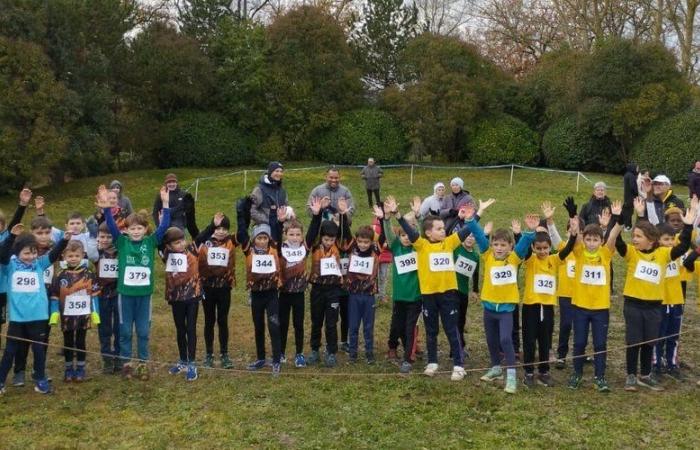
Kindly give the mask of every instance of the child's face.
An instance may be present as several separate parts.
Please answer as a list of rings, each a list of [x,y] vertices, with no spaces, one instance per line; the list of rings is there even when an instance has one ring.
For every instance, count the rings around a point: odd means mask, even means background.
[[[222,240],[226,238],[229,234],[229,230],[221,226],[216,228],[212,236],[218,240]]]
[[[432,228],[425,232],[427,238],[431,241],[436,242],[440,242],[444,240],[446,235],[445,226],[443,220],[435,220],[432,224]]]
[[[286,231],[285,235],[288,242],[292,244],[297,245],[301,244],[302,240],[302,230],[298,228],[290,228]]]
[[[335,245],[336,240],[336,236],[322,236],[321,238],[321,242],[323,246],[326,250],[330,249],[333,245]]]
[[[18,259],[26,264],[30,264],[37,260],[38,253],[36,247],[25,247],[18,253]]]
[[[111,207],[117,207],[118,205],[118,197],[117,192],[116,192],[112,190],[108,192],[108,199]]]
[[[36,240],[39,247],[44,248],[49,247],[51,243],[51,228],[38,228],[31,231]]]
[[[399,235],[399,239],[402,246],[410,246],[411,244],[410,240],[408,236],[405,232],[400,232]]]
[[[254,243],[256,247],[263,249],[268,247],[270,238],[267,234],[261,233],[256,236],[254,240]]]
[[[82,231],[84,227],[84,223],[82,219],[76,219],[78,218],[74,219],[69,219],[67,223],[66,224],[66,230],[69,234],[76,235],[80,234]]]
[[[356,239],[356,243],[359,250],[364,252],[365,251],[366,251],[370,248],[372,241],[371,239],[361,237],[357,237]]]
[[[537,242],[533,243],[532,248],[533,252],[535,253],[538,258],[543,259],[549,256],[551,250],[551,246],[548,242],[544,241],[545,242]]]
[[[632,243],[637,250],[647,250],[653,247],[653,241],[647,238],[643,232],[638,228],[634,228],[632,235]]]
[[[666,219],[667,223],[672,226],[674,230],[678,232],[682,231],[684,224],[683,219],[681,215],[677,213],[672,213],[674,214],[669,214]]]
[[[168,244],[168,248],[173,252],[180,253],[184,252],[186,247],[186,243],[185,239],[178,239]]]
[[[673,247],[674,245],[675,240],[675,236],[667,234],[663,234],[660,238],[659,240],[659,244],[664,247]]]
[[[474,248],[475,243],[475,239],[473,235],[471,234],[464,239],[463,245],[465,249],[470,250]]]
[[[593,234],[588,234],[583,237],[584,244],[586,248],[589,252],[594,252],[598,250],[602,244],[602,239],[599,235]]]
[[[513,249],[513,245],[509,242],[501,239],[492,240],[491,244],[491,248],[493,252],[496,259],[503,259],[507,257]]]
[[[98,248],[102,250],[103,249],[109,248],[112,244],[113,240],[111,234],[109,233],[102,232],[98,232],[97,240],[98,246]]]
[[[139,224],[133,223],[127,227],[127,234],[131,240],[138,241],[142,240],[145,235],[147,228]]]
[[[64,260],[69,267],[77,267],[81,262],[83,258],[82,252],[76,251],[65,251],[63,255]]]

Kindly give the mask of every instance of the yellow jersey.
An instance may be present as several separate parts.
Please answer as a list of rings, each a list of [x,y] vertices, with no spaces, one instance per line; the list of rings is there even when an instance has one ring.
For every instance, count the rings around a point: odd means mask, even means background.
[[[453,233],[440,242],[432,242],[420,236],[412,245],[417,254],[418,280],[421,294],[425,295],[443,293],[452,290],[457,290],[457,282],[453,256],[454,250],[461,245],[458,233]]]
[[[563,262],[562,260],[558,267],[556,297],[565,297],[572,298],[574,291],[574,282],[576,274],[576,258],[572,251]],[[566,242],[562,242],[558,247],[558,252],[561,252],[566,245]]]
[[[685,303],[681,282],[681,272],[683,262],[681,258],[677,258],[667,264],[663,281],[663,299],[662,304],[667,305],[681,305]]]
[[[496,259],[491,248],[489,248],[486,252],[482,253],[483,280],[481,292],[481,300],[493,303],[511,303],[518,304],[520,296],[517,282],[518,266],[521,262],[520,258],[514,250],[503,260]]]
[[[523,304],[528,305],[536,304],[547,305],[556,305],[557,279],[557,273],[560,266],[565,266],[558,255],[554,254],[542,259],[533,253],[524,263],[525,271],[525,286],[523,298]]]
[[[632,244],[627,244],[627,251],[624,258],[627,263],[627,270],[623,295],[641,300],[652,301],[662,301],[664,297],[664,280],[667,265],[671,262],[671,247],[658,247],[652,251],[647,253],[637,250]]]
[[[605,309],[610,309],[610,264],[612,259],[613,253],[607,246],[603,245],[597,250],[592,253],[586,250],[583,244],[577,243],[573,251],[576,261],[574,285],[574,293],[572,299],[572,304],[582,308],[594,310]]]

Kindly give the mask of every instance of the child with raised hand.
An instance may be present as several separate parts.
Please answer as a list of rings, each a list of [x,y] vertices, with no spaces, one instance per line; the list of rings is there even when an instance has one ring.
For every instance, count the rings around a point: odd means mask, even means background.
[[[281,353],[280,344],[279,311],[279,300],[278,296],[280,264],[276,244],[271,240],[272,232],[268,224],[258,224],[253,228],[252,237],[248,233],[248,224],[246,218],[239,213],[237,219],[238,224],[237,239],[246,258],[247,287],[251,294],[251,310],[255,333],[256,359],[247,366],[248,370],[255,371],[261,369],[266,366],[265,353],[265,316],[267,316],[267,325],[270,336],[272,351],[272,376],[278,376],[281,370],[280,359]],[[242,199],[239,203],[238,210],[244,209],[239,205],[250,200]]]
[[[458,329],[462,351],[467,356],[465,333],[467,312],[469,301],[478,301],[479,295],[479,266],[480,256],[478,251],[475,246],[475,237],[471,234],[466,237],[462,243],[454,252],[453,256],[455,260],[455,268],[458,286],[459,306]]]
[[[118,252],[118,272],[117,291],[119,295],[120,327],[120,358],[123,363],[122,373],[127,380],[135,373],[138,378],[148,381],[149,375],[146,363],[149,358],[149,345],[151,318],[151,299],[154,289],[155,278],[153,273],[156,251],[170,223],[169,194],[165,187],[160,187],[160,195],[163,205],[161,222],[153,234],[147,234],[149,223],[143,215],[132,213],[126,218],[126,234],[121,233],[111,214],[111,206],[105,185],[101,185],[98,190],[97,199],[97,206],[103,209],[105,220]],[[135,366],[131,363],[132,353],[132,339],[134,326],[136,330],[139,363]]]
[[[36,239],[31,235],[22,233],[25,227],[21,224],[17,224],[11,229],[11,234],[0,247],[0,264],[4,265],[8,282],[9,325],[7,332],[8,336],[31,340],[31,346],[34,356],[34,369],[35,391],[46,395],[52,390],[45,373],[46,349],[45,343],[49,316],[49,306],[46,288],[42,280],[43,271],[59,258],[67,243],[65,238],[47,254],[38,258]],[[0,394],[5,393],[4,384],[19,347],[19,341],[8,338],[0,365]]]
[[[551,254],[552,242],[550,235],[546,232],[538,231],[531,246],[530,253],[526,258],[524,263],[525,271],[525,285],[522,310],[522,325],[525,372],[524,385],[529,388],[534,387],[536,382],[549,388],[554,385],[549,370],[549,353],[551,348],[554,323],[554,306],[556,302],[557,278],[557,273],[573,249],[579,225],[577,219],[571,219],[569,227],[571,231],[566,246],[556,254]],[[535,348],[539,349],[539,356],[538,375],[536,381],[534,375]]]
[[[64,376],[64,382],[83,382],[86,377],[86,339],[87,331],[91,326],[100,324],[98,297],[99,293],[99,287],[94,273],[90,271],[84,258],[85,251],[80,240],[70,240],[63,253],[63,260],[66,266],[56,274],[50,288],[51,313],[49,324],[56,325],[60,322],[64,340],[65,371]]]
[[[535,236],[534,231],[539,224],[539,216],[532,214],[526,215],[524,221],[529,231],[523,232],[517,244],[512,233],[505,229],[498,229],[494,231],[489,241],[485,236],[481,227],[474,219],[474,207],[467,207],[465,211],[466,228],[473,233],[481,253],[481,262],[484,272],[484,278],[481,291],[481,301],[484,308],[484,326],[492,367],[480,380],[491,381],[503,378],[503,371],[500,365],[500,349],[504,352],[507,366],[505,392],[515,393],[517,388],[515,352],[512,339],[513,323],[513,312],[520,299],[517,282],[518,266],[526,256]]]
[[[230,233],[230,219],[219,211],[213,218],[209,226],[196,237],[195,241],[199,246],[199,269],[204,296],[202,301],[204,313],[204,335],[206,354],[203,364],[204,367],[213,367],[214,329],[218,323],[218,331],[221,367],[225,369],[233,369],[233,363],[229,356],[228,345],[229,339],[228,318],[231,302],[231,291],[235,284],[235,248],[239,245],[235,236]]]
[[[422,299],[419,285],[417,267],[417,255],[406,232],[401,227],[392,228],[390,217],[401,218],[395,198],[389,195],[384,202],[383,226],[388,245],[394,256],[394,262],[392,266],[392,298],[393,302],[390,329],[390,334],[401,338],[404,350],[400,373],[407,374],[411,372],[413,361],[413,354],[416,344],[416,326],[422,310]],[[389,347],[395,354],[397,343],[392,344],[390,337]]]
[[[556,294],[559,310],[559,322],[558,345],[556,351],[557,357],[554,367],[562,371],[566,366],[566,358],[569,352],[569,342],[573,326],[574,312],[572,302],[574,290],[576,271],[576,258],[572,250],[558,269]],[[543,214],[547,220],[550,236],[560,236],[553,221],[554,209],[549,202],[547,205],[543,204]],[[564,204],[570,220],[577,215],[577,207],[571,196]],[[572,233],[579,234],[580,228],[571,230],[571,220],[567,224],[567,240],[571,237]],[[557,246],[557,251],[561,253],[567,242],[560,242]],[[577,226],[581,226],[576,222]]]
[[[198,373],[196,365],[196,347],[197,339],[196,328],[199,303],[202,297],[202,291],[199,270],[199,255],[196,243],[187,243],[184,231],[176,227],[169,227],[163,237],[162,243],[165,247],[162,255],[165,267],[165,297],[172,310],[173,318],[176,329],[179,360],[177,364],[170,368],[169,372],[172,376],[185,372],[187,381],[194,381],[198,379]]]
[[[423,316],[426,329],[426,337],[428,352],[428,364],[423,373],[428,376],[434,376],[438,369],[437,341],[440,321],[442,321],[444,330],[449,342],[453,361],[452,381],[458,381],[464,378],[464,358],[458,333],[457,324],[459,301],[453,255],[454,250],[459,247],[469,232],[468,227],[461,227],[457,233],[446,237],[445,224],[441,219],[429,216],[423,222],[422,226],[425,237],[421,237],[403,218],[399,218],[399,223],[408,236],[417,254],[417,260],[419,284],[423,300]],[[461,223],[465,216],[465,208],[461,208],[456,215]],[[388,207],[393,212],[398,210],[393,204]]]
[[[668,264],[682,256],[689,249],[692,226],[698,210],[698,201],[695,197],[683,218],[685,226],[681,234],[679,244],[673,247],[664,247],[659,245],[659,230],[648,221],[638,221],[632,229],[632,244],[625,244],[620,235],[621,229],[621,202],[614,202],[612,209],[614,225],[610,233],[610,238],[617,238],[616,249],[628,264],[624,290],[624,314],[626,326],[626,343],[627,377],[624,390],[636,391],[638,385],[655,391],[664,390],[652,374],[652,363],[655,341],[659,336],[664,288],[663,281]],[[638,365],[640,374],[638,378]]]
[[[312,199],[311,209],[313,215],[311,224],[307,233],[306,241],[314,243],[311,249],[311,270],[309,280],[311,287],[310,299],[312,328],[311,333],[311,352],[308,359],[308,364],[317,364],[320,360],[319,352],[323,327],[325,326],[326,352],[325,361],[326,367],[334,367],[338,364],[336,355],[338,348],[337,328],[338,314],[340,306],[340,297],[342,293],[341,248],[346,248],[352,236],[346,214],[348,210],[347,201],[342,197],[338,201],[338,209],[340,226],[329,220],[321,222],[321,216],[322,204],[320,200]]]
[[[102,222],[98,227],[97,234],[97,244],[99,258],[96,264],[98,291],[99,289],[99,310],[100,322],[98,326],[98,331],[103,364],[103,374],[120,373],[123,365],[119,355],[119,329],[120,323],[117,288],[117,281],[119,272],[118,255],[112,236],[106,223]]]

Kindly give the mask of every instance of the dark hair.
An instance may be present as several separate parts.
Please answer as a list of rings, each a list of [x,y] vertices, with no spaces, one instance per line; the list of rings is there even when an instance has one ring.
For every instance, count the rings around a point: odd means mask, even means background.
[[[227,230],[230,230],[230,219],[227,217],[229,216],[224,215],[219,226],[220,227],[222,227]],[[213,223],[213,218],[212,220],[212,225]]]
[[[336,172],[339,172],[339,170],[335,165],[331,165],[327,168],[326,173],[333,171]]]
[[[12,254],[16,256],[21,252],[24,248],[37,249],[37,242],[35,237],[30,233],[21,233],[16,239],[13,245],[12,250]]]
[[[165,233],[162,242],[167,245],[175,241],[186,238],[184,231],[179,228],[175,227],[169,227]]]
[[[666,223],[661,223],[657,225],[657,229],[659,233],[659,236],[667,235],[674,236],[676,235],[676,231],[670,224]]]
[[[106,222],[102,222],[99,226],[98,228],[98,232],[101,233],[106,233],[111,235],[111,231],[110,231],[109,227]]]
[[[654,244],[654,246],[658,245],[658,241],[660,237],[660,233],[658,229],[653,225],[649,222],[644,221],[640,221],[636,223],[634,228],[639,229],[644,235],[644,236]]]
[[[67,224],[70,220],[79,219],[82,221],[84,221],[84,217],[83,216],[80,212],[76,211],[72,211],[67,215],[66,222]]]
[[[491,236],[491,241],[501,240],[507,242],[512,245],[516,242],[512,230],[501,228],[494,231]]]
[[[355,237],[358,238],[368,239],[373,240],[374,238],[374,230],[369,226],[361,226],[356,232]]]
[[[422,227],[423,233],[424,233],[429,230],[432,230],[435,222],[443,220],[439,217],[430,215],[423,220]]]
[[[590,225],[586,225],[583,231],[583,236],[598,236],[602,241],[604,238],[604,233],[600,225],[596,224],[588,224]]]
[[[50,220],[44,216],[38,216],[31,220],[30,227],[31,230],[42,229],[50,229],[52,228],[52,224]]]
[[[320,229],[320,236],[337,237],[339,232],[339,227],[334,221],[326,220],[321,224]]]
[[[545,242],[552,246],[552,243],[551,238],[549,234],[545,232],[537,232],[535,235],[535,240],[534,238],[533,244],[537,243],[541,243]]]
[[[81,254],[85,253],[85,250],[83,245],[81,241],[77,240],[70,240],[67,244],[65,250],[64,248],[64,253],[69,252],[80,252]]]

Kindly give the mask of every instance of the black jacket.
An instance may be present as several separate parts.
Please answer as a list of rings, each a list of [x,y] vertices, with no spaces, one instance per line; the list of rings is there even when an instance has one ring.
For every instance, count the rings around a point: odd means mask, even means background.
[[[639,195],[637,183],[637,166],[634,164],[630,164],[626,166],[626,171],[623,177],[624,199],[624,205],[633,205],[634,198],[638,197]]]
[[[602,213],[605,208],[611,208],[611,200],[606,196],[602,199],[598,199],[593,195],[590,200],[582,207],[579,214],[579,218],[582,227],[589,224],[599,224],[598,216]]]
[[[185,230],[187,225],[185,205],[183,200],[185,193],[179,187],[174,190],[169,192],[170,226],[179,228]],[[155,225],[158,226],[160,222],[158,215],[162,208],[162,202],[159,194],[157,194],[153,207],[152,215]]]
[[[691,171],[688,176],[689,197],[691,197],[691,199],[694,194],[700,198],[700,173],[694,172],[696,171]]]

